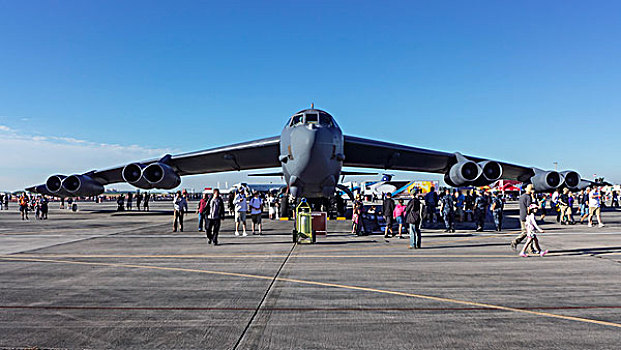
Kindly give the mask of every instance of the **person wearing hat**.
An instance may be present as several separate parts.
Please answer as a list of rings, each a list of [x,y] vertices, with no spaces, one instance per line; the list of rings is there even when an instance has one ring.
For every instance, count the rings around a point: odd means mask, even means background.
[[[526,253],[528,246],[532,249],[534,253],[538,254],[542,257],[548,253],[548,250],[542,251],[537,237],[535,231],[542,233],[544,232],[537,224],[535,218],[535,214],[538,208],[537,204],[531,204],[528,208],[528,212],[525,223],[527,237],[528,237],[526,242],[518,256],[524,257],[528,257],[528,254]]]

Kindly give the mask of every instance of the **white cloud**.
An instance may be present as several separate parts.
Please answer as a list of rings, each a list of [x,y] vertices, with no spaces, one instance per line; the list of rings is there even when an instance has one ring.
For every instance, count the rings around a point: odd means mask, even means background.
[[[80,173],[95,169],[102,169],[161,156],[168,153],[174,153],[174,150],[142,147],[138,145],[124,145],[100,143],[73,138],[50,136],[33,136],[22,134],[10,128],[0,125],[0,130],[4,132],[0,140],[0,190],[19,190],[31,185],[43,183],[49,175],[59,173],[63,174]]]
[[[46,135],[26,135],[9,128],[0,136],[0,191],[12,191],[21,190],[29,186],[44,183],[48,176],[55,174],[64,174],[83,173],[91,170],[108,168],[148,159],[157,158],[169,153],[174,154],[180,151],[166,148],[150,148],[137,145],[125,145],[101,143],[81,139]],[[238,182],[257,182],[257,178],[249,178],[246,174],[261,172],[257,171],[238,172],[234,171],[225,173],[189,176],[182,178],[182,188],[200,190],[205,187],[229,187]],[[109,188],[124,190],[136,190],[132,185],[122,183],[105,186]],[[261,179],[261,183],[282,183],[276,179]]]

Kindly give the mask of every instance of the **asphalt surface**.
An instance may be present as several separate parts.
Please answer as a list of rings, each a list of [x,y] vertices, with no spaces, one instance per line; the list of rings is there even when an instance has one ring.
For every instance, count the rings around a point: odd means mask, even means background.
[[[407,250],[408,240],[373,235],[357,237],[349,235],[350,222],[329,221],[329,237],[319,238],[316,245],[292,245],[289,222],[265,221],[264,236],[234,237],[232,220],[224,220],[219,247],[208,246],[203,235],[196,231],[196,215],[187,216],[185,232],[172,233],[168,203],[153,203],[151,212],[115,213],[113,204],[80,204],[80,212],[60,211],[53,203],[48,221],[20,220],[14,204],[10,211],[0,211],[0,348],[72,348],[107,349],[111,348],[218,349],[488,349],[492,348],[619,349],[621,342],[621,211],[603,212],[606,227],[560,226],[548,217],[539,240],[549,256],[521,258],[508,247],[518,221],[509,214],[509,229],[499,234],[492,231],[474,233],[470,224],[459,224],[456,234],[444,234],[441,229],[423,229],[423,250]]]

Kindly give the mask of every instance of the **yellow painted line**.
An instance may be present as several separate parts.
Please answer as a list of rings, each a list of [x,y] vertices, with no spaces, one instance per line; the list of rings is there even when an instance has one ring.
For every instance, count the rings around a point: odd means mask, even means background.
[[[289,221],[289,218],[287,217],[282,217],[278,220],[281,221]]]
[[[298,279],[277,277],[276,280],[286,282],[351,290],[402,296],[456,304],[480,307],[485,308],[533,315],[566,320],[607,326],[621,328],[621,324],[611,322],[579,317],[561,315],[551,313],[521,309],[498,305],[440,297],[418,294],[387,290],[322,282],[303,280]],[[156,266],[124,264],[110,263],[100,263],[77,261],[73,261],[41,259],[0,258],[1,260],[18,261],[56,263],[74,264],[96,266],[104,266],[159,270],[202,273],[207,274],[225,276],[267,280],[272,280],[273,276],[267,276],[218,271]]]

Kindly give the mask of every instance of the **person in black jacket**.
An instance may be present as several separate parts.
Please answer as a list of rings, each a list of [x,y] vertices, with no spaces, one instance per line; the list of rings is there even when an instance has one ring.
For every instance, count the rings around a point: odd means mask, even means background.
[[[387,239],[389,230],[391,234],[394,238],[394,233],[392,229],[394,219],[393,218],[393,213],[395,208],[395,204],[391,193],[386,193],[383,203],[383,208],[382,213],[384,217],[386,224],[385,233],[384,237]]]
[[[422,212],[421,199],[418,195],[418,190],[415,190],[412,198],[406,207],[405,212],[405,220],[408,225],[409,232],[410,236],[410,242],[409,249],[415,248],[420,249],[421,247],[421,233],[420,229],[422,217]]]
[[[213,189],[213,195],[209,201],[208,200],[206,211],[207,215],[206,234],[208,240],[208,244],[218,245],[218,236],[221,222],[224,218],[225,214],[224,202],[222,198],[219,193],[219,189]]]

